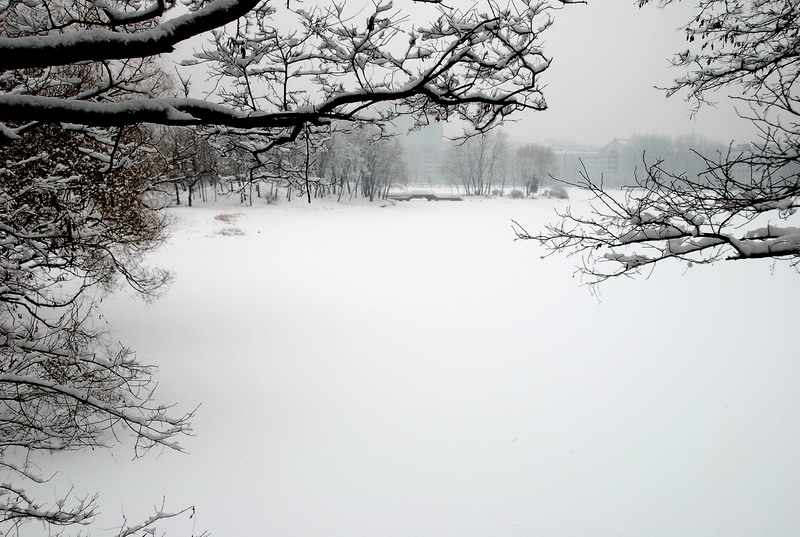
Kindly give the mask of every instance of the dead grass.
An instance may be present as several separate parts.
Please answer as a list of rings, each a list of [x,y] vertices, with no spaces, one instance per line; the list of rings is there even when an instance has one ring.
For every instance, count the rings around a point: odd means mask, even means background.
[[[215,216],[214,215],[214,219],[228,224],[232,224],[243,215],[240,213],[222,213]]]
[[[214,220],[230,225],[225,227],[220,230],[216,231],[216,234],[224,236],[242,236],[245,234],[243,230],[232,225],[243,215],[239,213],[222,213],[214,216]]]
[[[245,234],[244,231],[239,228],[231,227],[226,227],[216,232],[216,234],[224,236],[242,236]]]

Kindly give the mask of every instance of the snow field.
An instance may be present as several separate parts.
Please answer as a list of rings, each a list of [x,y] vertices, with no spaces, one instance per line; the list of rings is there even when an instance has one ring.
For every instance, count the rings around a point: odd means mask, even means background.
[[[209,530],[214,535],[271,535],[285,537],[492,537],[497,536],[634,537],[794,535],[800,527],[800,451],[797,337],[799,275],[753,262],[691,268],[664,264],[650,277],[604,284],[600,303],[572,276],[574,260],[548,257],[532,242],[513,242],[512,217],[531,231],[551,220],[564,201],[489,199],[460,202],[409,202],[383,208],[378,205],[207,206],[174,209],[178,221],[172,241],[152,257],[153,264],[175,271],[176,280],[164,298],[148,306],[122,293],[105,302],[106,316],[117,338],[159,367],[159,399],[188,410],[201,403],[194,421],[197,436],[182,441],[190,455],[166,452],[130,462],[130,450],[70,455],[65,471],[78,490],[101,491],[103,528],[113,526],[123,510],[132,521],[166,496],[168,507],[196,506],[196,518],[177,522],[173,536]],[[228,223],[215,217],[236,214]]]

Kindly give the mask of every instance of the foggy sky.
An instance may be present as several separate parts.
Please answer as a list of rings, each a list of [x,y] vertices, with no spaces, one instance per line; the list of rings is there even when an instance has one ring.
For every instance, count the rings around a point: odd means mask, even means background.
[[[555,25],[541,35],[545,53],[554,60],[541,79],[549,109],[543,112],[530,111],[516,114],[503,127],[513,141],[555,144],[566,141],[602,146],[615,138],[627,138],[634,134],[664,134],[672,136],[699,134],[726,144],[732,141],[739,143],[754,140],[757,132],[750,123],[737,117],[731,100],[724,94],[719,94],[716,108],[707,106],[694,118],[690,118],[692,107],[680,94],[667,99],[664,91],[656,88],[668,86],[673,79],[682,75],[684,71],[670,67],[669,59],[687,46],[682,28],[694,15],[693,2],[680,2],[662,9],[654,6],[638,9],[633,0],[589,0],[589,4],[568,6],[555,12]],[[401,7],[409,10],[417,24],[424,24],[437,15],[433,7],[408,3]],[[193,78],[194,89],[200,97],[204,91],[213,91],[215,85],[197,72]],[[180,47],[175,59],[188,58],[192,49],[200,47],[194,40]],[[447,136],[459,135],[464,125],[453,124],[444,130]],[[349,6],[359,13],[359,2],[355,1]]]
[[[725,94],[719,95],[717,108],[706,107],[693,119],[689,118],[692,106],[684,100],[685,95],[677,95],[667,99],[664,92],[655,88],[669,85],[671,80],[684,74],[679,68],[670,68],[669,59],[686,46],[682,26],[691,20],[694,9],[682,3],[662,9],[652,6],[642,9],[637,8],[632,0],[605,0],[570,6],[556,13],[555,25],[543,34],[546,53],[553,58],[553,65],[542,75],[549,110],[518,115],[519,122],[503,126],[514,141],[539,142],[570,140],[582,143],[599,145],[635,134],[655,133],[673,136],[695,133],[727,143],[732,141],[743,142],[753,139],[755,130],[750,123],[737,118],[732,102]]]

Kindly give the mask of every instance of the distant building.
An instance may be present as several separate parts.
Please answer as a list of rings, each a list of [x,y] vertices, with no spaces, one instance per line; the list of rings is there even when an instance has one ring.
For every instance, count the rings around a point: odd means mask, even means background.
[[[680,137],[676,139],[654,136],[628,140],[616,139],[598,149],[555,149],[557,169],[553,174],[555,178],[570,182],[579,182],[585,179],[583,173],[592,183],[599,184],[601,180],[606,187],[617,187],[636,184],[636,172],[640,179],[644,178],[647,165],[659,162],[661,169],[678,177],[684,176],[692,181],[712,182],[721,180],[721,172],[713,169],[713,163],[721,159],[739,159],[740,163],[732,168],[733,178],[745,182],[750,181],[753,171],[745,162],[758,148],[748,143],[727,146],[700,138]],[[708,156],[709,163],[697,154]]]
[[[438,184],[445,182],[441,172],[442,163],[446,150],[444,139],[442,122],[433,122],[421,129],[407,134],[401,134],[397,137],[403,146],[409,183]]]
[[[576,182],[583,179],[582,174],[588,174],[588,179],[598,184],[602,176],[603,183],[610,186],[616,186],[629,183],[631,179],[633,157],[632,152],[626,140],[616,139],[599,149],[582,151],[570,150],[555,150],[558,167],[555,177],[571,182]]]

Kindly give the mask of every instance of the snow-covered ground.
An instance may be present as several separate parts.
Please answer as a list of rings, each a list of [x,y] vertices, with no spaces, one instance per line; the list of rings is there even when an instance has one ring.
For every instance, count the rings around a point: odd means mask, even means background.
[[[513,242],[512,217],[531,231],[553,219],[553,209],[567,201],[497,199],[341,206],[328,203],[180,208],[173,238],[151,261],[176,273],[174,285],[162,299],[148,306],[121,293],[103,304],[116,338],[136,349],[145,362],[159,364],[160,398],[188,409],[201,404],[194,422],[197,436],[183,441],[189,455],[164,452],[131,462],[131,451],[81,453],[60,459],[77,492],[99,490],[104,511],[100,524],[109,528],[123,513],[133,521],[166,497],[168,507],[196,506],[196,517],[182,519],[169,535],[191,535],[208,529],[214,536],[337,537],[685,537],[784,537],[800,534],[800,363],[798,356],[800,274],[757,261],[691,268],[664,264],[651,277],[605,283],[599,303],[573,276],[573,260],[549,257],[532,242]],[[214,218],[221,214],[236,214],[231,223]]]

